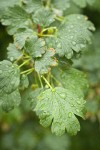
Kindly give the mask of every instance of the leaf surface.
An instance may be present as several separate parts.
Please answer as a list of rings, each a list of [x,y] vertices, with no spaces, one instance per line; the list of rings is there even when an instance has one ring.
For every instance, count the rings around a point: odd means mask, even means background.
[[[20,93],[19,93],[18,89],[13,92],[9,94],[6,94],[0,91],[0,108],[4,109],[3,110],[7,112],[11,110],[16,107],[18,107],[21,101]]]
[[[75,115],[83,117],[85,115],[83,114],[84,104],[85,102],[81,94],[78,94],[78,91],[74,93],[73,94],[73,90],[69,89],[65,89],[61,87],[57,87],[56,86],[55,91],[51,91],[51,89],[48,89],[43,92],[43,94],[42,92],[38,98],[38,101],[36,106],[34,110],[35,110],[37,115],[39,116],[40,120],[40,124],[41,124],[45,127],[47,127],[51,125],[51,128],[52,132],[56,134],[56,135],[60,135],[64,134],[65,130],[72,135],[75,135],[80,129],[80,125],[78,121],[78,120]]]
[[[1,90],[6,93],[10,93],[17,89],[19,85],[20,81],[20,72],[17,65],[16,64],[12,64],[10,61],[4,60],[0,62],[0,90]]]
[[[50,68],[50,67],[55,66],[57,65],[57,61],[54,57],[55,53],[55,51],[49,50],[47,50],[45,54],[40,58],[36,59],[35,64],[35,69],[38,73],[43,74],[48,73],[48,72]]]

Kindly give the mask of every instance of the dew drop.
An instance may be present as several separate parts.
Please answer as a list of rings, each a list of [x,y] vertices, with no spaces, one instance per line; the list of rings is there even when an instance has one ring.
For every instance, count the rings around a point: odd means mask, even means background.
[[[75,26],[71,25],[70,28],[73,28]]]
[[[75,36],[70,36],[70,39],[73,39],[74,37]]]
[[[74,40],[72,43],[75,47],[76,43]]]
[[[79,114],[79,109],[77,109],[76,110]]]
[[[77,19],[81,19],[81,16],[77,16]]]
[[[82,101],[77,101],[77,105],[78,103],[80,106],[81,102]]]
[[[72,117],[72,113],[70,111],[68,114],[69,119],[70,118]]]
[[[72,105],[71,103],[71,107],[74,107],[73,103]]]
[[[63,98],[66,98],[66,94],[62,93],[59,95]]]

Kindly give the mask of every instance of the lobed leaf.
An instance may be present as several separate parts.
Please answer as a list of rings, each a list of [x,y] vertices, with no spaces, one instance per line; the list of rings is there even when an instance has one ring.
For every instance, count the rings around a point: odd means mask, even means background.
[[[8,33],[12,35],[19,29],[21,28],[25,28],[31,24],[31,20],[29,19],[30,17],[28,13],[27,15],[27,13],[24,9],[17,5],[13,6],[15,7],[9,7],[9,9],[7,9],[2,17],[1,21],[3,25],[8,26]]]
[[[86,47],[87,43],[90,43],[91,41],[91,31],[94,31],[95,29],[93,25],[90,21],[87,21],[87,18],[85,16],[76,14],[72,14],[74,15],[68,15],[66,19],[61,25],[59,28],[58,38],[56,41],[56,44],[58,39],[58,42],[56,49],[56,53],[58,53],[60,57],[65,56],[69,59],[71,59],[71,56],[72,58],[74,52],[78,53],[84,49]]]
[[[79,116],[83,117],[85,115],[83,114],[84,104],[85,102],[82,95],[75,92],[73,94],[73,90],[66,88],[68,89],[65,89],[61,87],[57,87],[53,90],[55,91],[51,91],[51,89],[48,89],[43,92],[43,94],[42,92],[38,98],[37,104],[34,110],[35,110],[37,115],[39,116],[40,120],[40,124],[41,124],[45,127],[47,127],[51,125],[51,128],[52,132],[56,134],[56,135],[60,135],[64,134],[65,130],[72,135],[75,135],[79,130],[80,132],[80,125],[77,118],[76,119],[76,115]]]
[[[45,45],[45,41],[41,38],[37,39],[39,38],[36,36],[29,38],[26,40],[25,46],[25,50],[28,54],[34,58],[39,57],[43,56],[41,55],[44,54],[46,49]]]
[[[57,61],[54,57],[55,53],[55,51],[49,50],[47,50],[45,54],[40,58],[37,58],[35,61],[35,69],[38,73],[43,74],[48,73],[48,72],[52,66],[56,66],[57,65]]]

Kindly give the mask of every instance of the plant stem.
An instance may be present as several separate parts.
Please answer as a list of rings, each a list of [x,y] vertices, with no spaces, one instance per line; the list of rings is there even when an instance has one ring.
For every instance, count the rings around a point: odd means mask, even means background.
[[[65,18],[61,17],[56,16],[55,19],[61,22],[64,20],[64,19]]]
[[[25,61],[17,68],[20,68],[29,62],[31,59],[29,59]]]
[[[42,77],[47,84],[50,88],[53,92],[54,90],[50,84],[44,76],[42,76]]]
[[[40,74],[38,73],[37,72],[38,76],[41,86],[42,89],[43,87],[43,85]]]
[[[27,73],[27,74],[31,73],[34,69],[35,68],[30,68],[32,69],[29,69],[20,73],[20,74],[24,74]]]

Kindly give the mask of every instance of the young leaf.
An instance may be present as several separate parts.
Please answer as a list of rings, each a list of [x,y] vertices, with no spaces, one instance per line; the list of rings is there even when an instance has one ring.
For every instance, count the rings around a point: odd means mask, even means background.
[[[33,20],[35,23],[41,25],[39,26],[47,27],[53,22],[55,21],[55,16],[50,10],[43,8],[37,11],[36,12],[33,16]]]
[[[0,90],[6,93],[10,93],[17,89],[19,85],[20,81],[20,72],[17,65],[16,64],[12,64],[10,61],[4,60],[0,62]]]
[[[15,107],[19,106],[19,105],[21,101],[20,93],[19,93],[18,89],[13,92],[9,94],[6,94],[1,91],[0,92],[0,108],[1,108],[5,111],[7,112],[11,110]]]
[[[22,29],[19,29],[15,35],[14,36],[14,42],[16,46],[20,49],[22,49],[24,47],[26,39],[33,36],[33,35],[36,36],[36,33],[32,31],[34,30],[28,28],[24,29],[26,28]]]
[[[2,17],[1,21],[3,25],[8,26],[8,33],[12,35],[13,34],[19,29],[21,28],[25,28],[30,25],[31,21],[29,18],[31,18],[29,16],[24,9],[23,9],[19,6],[15,5],[14,7],[8,7],[10,8],[6,11],[5,12],[5,13]]]
[[[80,0],[82,1],[78,0],[73,0],[73,2],[75,2],[78,6],[82,7],[86,7],[87,4],[91,5],[96,1],[94,0]]]
[[[23,7],[28,13],[32,13],[37,11],[37,10],[41,9],[42,5],[43,5],[41,0],[23,0],[23,5],[24,3]]]
[[[41,38],[38,39],[37,36],[33,36],[35,37],[28,38],[26,41],[25,46],[25,50],[28,54],[34,58],[39,57],[43,56],[41,55],[44,54],[46,49],[45,45],[45,41]]]
[[[58,42],[57,46],[56,51],[59,55],[60,56],[64,56],[64,55],[69,59],[73,56],[73,52],[74,50],[77,54],[78,53],[85,47],[86,47],[87,42],[90,43],[91,41],[91,32],[89,31],[94,31],[95,28],[94,28],[93,24],[89,21],[87,21],[87,18],[85,16],[76,14],[71,15],[67,16],[66,20],[62,23],[59,29],[58,38]]]
[[[7,58],[11,61],[17,60],[17,59],[23,55],[21,51],[22,50],[17,49],[17,46],[16,48],[15,44],[10,43],[8,47],[7,48],[8,52],[7,53]]]
[[[51,50],[47,50],[45,54],[40,58],[37,58],[35,62],[35,69],[38,73],[43,74],[48,73],[48,72],[50,68],[50,67],[55,66],[57,65],[57,61],[58,60],[54,59],[54,56],[55,52]]]
[[[54,91],[50,91],[52,90],[50,89],[45,90],[43,93],[42,92],[38,98],[37,104],[34,110],[35,110],[37,115],[39,116],[40,120],[40,124],[41,124],[45,127],[47,127],[51,125],[52,132],[56,134],[56,135],[60,135],[64,134],[65,130],[72,135],[75,135],[79,130],[80,132],[80,125],[78,121],[78,120],[75,115],[79,116],[84,117],[83,111],[85,102],[81,94],[79,95],[78,91],[74,93],[73,94],[73,90],[69,89],[65,89],[61,87],[56,87]],[[80,103],[77,103],[78,102]]]

